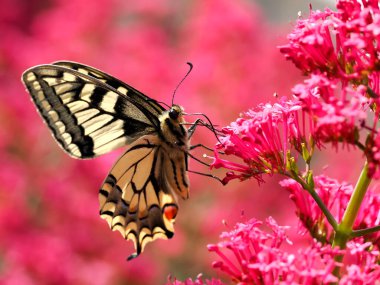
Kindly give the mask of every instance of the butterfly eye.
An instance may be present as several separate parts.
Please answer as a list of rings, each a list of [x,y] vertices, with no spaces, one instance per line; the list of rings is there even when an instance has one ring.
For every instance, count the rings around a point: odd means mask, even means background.
[[[176,120],[178,118],[179,114],[179,112],[175,109],[172,108],[169,112],[169,117],[174,120]]]

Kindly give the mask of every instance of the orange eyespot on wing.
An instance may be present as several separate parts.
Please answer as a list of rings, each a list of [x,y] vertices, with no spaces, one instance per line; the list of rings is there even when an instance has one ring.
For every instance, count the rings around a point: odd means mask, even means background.
[[[115,164],[106,179],[99,192],[100,212],[101,217],[107,221],[111,229],[115,231],[118,230],[125,239],[133,241],[137,253],[130,256],[129,260],[139,255],[148,243],[158,238],[169,239],[174,235],[174,223],[178,210],[177,199],[175,190],[170,187],[170,183],[166,181],[168,174],[173,169],[165,169],[166,160],[171,158],[164,155],[162,147],[159,143],[158,138],[154,136],[144,136],[131,145]]]
[[[166,206],[165,206],[164,210],[164,214],[166,218],[170,221],[175,219],[176,216],[178,211],[178,207],[175,205],[168,205]]]

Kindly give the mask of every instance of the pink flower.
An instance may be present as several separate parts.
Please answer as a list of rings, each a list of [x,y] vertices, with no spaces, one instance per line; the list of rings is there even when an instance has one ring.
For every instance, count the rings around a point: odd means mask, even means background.
[[[344,269],[343,274],[340,280],[339,284],[376,284],[380,279],[380,267],[379,263],[380,259],[380,254],[378,250],[371,249],[372,245],[370,242],[351,242],[353,241],[347,243],[347,249],[345,250],[347,255],[345,259],[346,260]]]
[[[323,284],[339,281],[339,284],[356,284],[351,282],[363,282],[357,284],[373,284],[380,276],[379,251],[372,248],[372,242],[361,242],[349,241],[345,250],[332,249],[330,245],[323,245],[315,240],[310,240],[310,245],[304,248],[299,248],[295,253],[291,253],[286,250],[284,242],[292,246],[292,242],[287,238],[286,231],[290,228],[277,225],[273,218],[268,218],[265,225],[270,229],[269,233],[263,230],[263,223],[253,219],[245,223],[238,223],[233,230],[221,234],[222,241],[215,245],[208,245],[209,251],[214,252],[219,256],[219,260],[214,262],[212,266],[227,274],[235,283],[242,284]],[[332,274],[336,266],[342,267],[340,280]],[[344,254],[345,258],[342,263],[338,263],[333,259],[339,254]]]
[[[222,241],[215,245],[208,245],[209,251],[214,252],[219,256],[220,260],[213,263],[213,267],[221,270],[227,274],[235,283],[250,284],[295,284],[291,282],[294,282],[298,284],[325,283],[338,281],[336,277],[331,274],[332,270],[336,264],[333,258],[337,251],[327,247],[323,247],[319,244],[315,243],[310,247],[303,250],[299,250],[296,255],[289,253],[283,249],[285,243],[292,244],[286,235],[285,230],[289,227],[281,227],[275,222],[273,218],[268,218],[265,224],[270,230],[270,233],[264,231],[262,222],[252,219],[245,223],[238,223],[232,231],[222,233],[221,236]]]
[[[323,11],[315,11],[311,10],[308,18],[299,18],[293,32],[288,35],[289,44],[280,47],[280,51],[285,54],[286,58],[293,61],[297,67],[305,73],[319,72],[324,73],[331,78],[340,78],[343,80],[365,80],[368,73],[379,69],[379,60],[378,55],[379,49],[378,44],[380,37],[380,13],[378,1],[364,1],[363,6],[360,1],[347,1],[337,0],[337,7],[338,11],[332,11],[328,8]]]
[[[330,142],[336,146],[338,142],[354,144],[359,140],[359,132],[366,117],[370,100],[365,97],[366,87],[361,85],[354,90],[351,86],[341,87],[338,79],[330,79],[321,74],[312,74],[309,79],[306,79],[304,83],[296,85],[292,90],[294,94],[302,103],[302,109],[306,112],[313,118],[314,122],[313,136],[318,143],[325,143]]]
[[[289,44],[279,47],[281,52],[285,54],[285,58],[292,61],[299,69],[305,73],[310,73],[316,70],[323,72],[331,73],[335,74],[344,72],[339,63],[337,54],[329,28],[331,21],[327,19],[334,13],[328,9],[324,12],[311,10],[309,18],[305,19],[299,18],[293,31],[293,32],[288,35]]]
[[[378,179],[380,178],[380,135],[376,133],[376,136],[369,136],[366,141],[366,145],[365,152],[367,158],[368,164],[368,175],[373,178]]]
[[[280,185],[286,189],[291,193],[290,197],[296,205],[296,213],[299,218],[302,225],[300,233],[306,229],[310,233],[312,237],[323,243],[331,243],[333,236],[333,230],[326,218],[316,203],[308,192],[303,189],[297,182],[291,179],[281,180]],[[336,220],[340,221],[342,218],[347,205],[353,191],[352,185],[345,183],[340,183],[336,180],[322,175],[314,177],[315,190]],[[354,230],[369,228],[379,224],[380,200],[380,195],[370,190],[366,194],[354,225]],[[378,232],[373,234],[364,236],[364,241],[371,241],[379,250],[380,246],[380,233]],[[358,241],[362,238],[353,240]]]
[[[294,94],[302,103],[302,109],[314,120],[314,127],[312,135],[318,145],[330,142],[336,147],[340,143],[358,146],[362,149],[367,157],[371,177],[380,177],[377,173],[378,157],[377,150],[378,146],[376,125],[379,117],[380,93],[380,59],[378,55],[380,51],[378,43],[380,39],[380,10],[378,1],[337,0],[337,11],[326,9],[322,11],[315,11],[311,10],[308,18],[299,18],[293,31],[288,37],[289,43],[279,48],[281,52],[306,74],[311,76],[302,83],[295,86],[292,90]],[[364,139],[360,135],[360,131],[364,129],[369,130]],[[370,111],[375,112],[375,116],[367,116]]]
[[[258,181],[262,181],[261,175],[262,174],[252,169],[248,166],[243,164],[230,161],[223,159],[222,160],[219,156],[218,151],[214,150],[214,158],[212,165],[210,166],[217,169],[222,167],[233,171],[231,171],[227,172],[225,177],[223,178],[222,182],[225,186],[229,181],[237,178],[241,180],[242,181],[251,177],[255,177]],[[237,171],[239,174],[234,173]]]
[[[223,285],[224,283],[218,279],[202,280],[202,274],[199,274],[195,280],[194,281],[190,278],[189,278],[182,282],[183,281],[178,281],[175,277],[173,281],[171,277],[168,278],[168,283],[167,281],[166,285]]]
[[[226,155],[233,155],[242,159],[245,164],[228,161],[220,158],[216,151],[212,167],[218,168],[222,167],[240,173],[229,172],[224,180],[226,182],[234,178],[239,178],[242,180],[253,177],[261,181],[261,175],[265,173],[269,174],[280,173],[285,173],[287,164],[287,154],[292,150],[296,150],[300,153],[302,148],[301,144],[307,142],[304,117],[302,117],[301,104],[297,101],[287,101],[283,98],[274,104],[263,104],[258,106],[257,110],[251,110],[245,113],[245,117],[239,118],[228,127],[222,129],[224,136],[219,137],[221,142],[216,148],[222,149]]]

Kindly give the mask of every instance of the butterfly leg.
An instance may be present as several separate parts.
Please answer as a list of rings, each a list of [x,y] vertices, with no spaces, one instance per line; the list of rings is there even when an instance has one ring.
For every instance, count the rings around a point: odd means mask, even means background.
[[[192,170],[187,169],[188,172],[193,173],[204,176],[213,178],[214,179],[218,181],[224,185],[226,184],[218,177],[208,173],[204,173],[195,171],[190,171]],[[187,153],[187,155],[196,161],[205,166],[210,167],[210,165],[197,158],[191,154],[189,153]]]
[[[187,155],[196,161],[205,166],[210,167],[210,164],[208,164],[205,162],[192,155],[191,153],[187,152]]]
[[[197,144],[195,145],[191,145],[189,149],[191,150],[201,147],[209,151],[214,152],[214,149],[213,149],[202,144]],[[218,151],[218,154],[224,155],[225,153],[221,151]]]
[[[198,119],[192,124],[191,125],[188,130],[188,138],[190,139],[194,133],[198,125],[199,126],[204,126],[209,127],[202,119]]]
[[[213,149],[206,146],[202,144],[195,144],[197,145],[192,145],[190,146],[190,150],[191,150],[201,147],[209,151],[213,151]]]
[[[188,170],[188,172],[204,176],[212,178],[218,181],[223,185],[226,185],[226,183],[225,183],[218,177],[211,174],[205,173],[194,171]]]
[[[195,131],[198,125],[199,126],[203,126],[207,128],[211,131],[212,131],[218,141],[221,143],[219,139],[218,135],[221,135],[221,132],[214,127],[214,125],[205,122],[201,119],[197,119],[194,123],[192,123],[188,130],[188,135],[189,139],[191,138]]]
[[[188,138],[190,139],[194,133],[198,125],[199,126],[204,126],[206,127],[213,132],[218,141],[219,141],[218,134],[217,136],[217,131],[212,124],[205,123],[202,119],[198,119],[189,127],[188,132]],[[195,171],[192,171],[187,169],[188,172],[208,177],[212,178],[218,181],[222,184],[225,185],[225,183],[218,177],[208,173],[204,173]],[[187,155],[196,161],[205,166],[210,167],[210,164],[207,163],[199,159],[187,151]],[[189,150],[193,150],[197,148],[201,147],[209,151],[213,151],[213,149],[206,146],[202,144],[195,144],[197,145],[190,146]]]

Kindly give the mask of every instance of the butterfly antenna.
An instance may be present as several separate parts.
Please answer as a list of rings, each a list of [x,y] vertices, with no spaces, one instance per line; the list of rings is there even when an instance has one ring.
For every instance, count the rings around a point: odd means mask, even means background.
[[[160,101],[156,101],[157,103],[165,105],[166,107],[170,109],[171,106],[170,106],[164,102]]]
[[[187,62],[188,66],[189,64],[189,69],[185,76],[184,77],[178,84],[173,93],[172,100],[171,104],[172,102],[172,106],[174,102],[174,98],[177,90],[182,83],[187,77],[189,75],[193,68],[193,64],[191,62]]]

